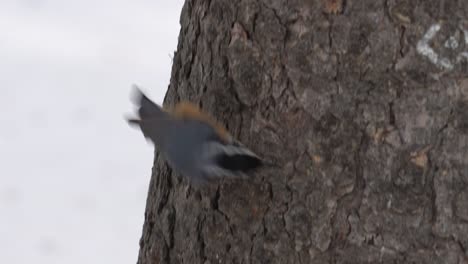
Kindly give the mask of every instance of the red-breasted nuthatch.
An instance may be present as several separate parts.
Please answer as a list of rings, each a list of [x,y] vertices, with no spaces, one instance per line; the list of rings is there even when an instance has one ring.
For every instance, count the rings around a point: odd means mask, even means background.
[[[203,112],[196,106],[188,102],[182,102],[176,105],[172,111],[166,111],[146,97],[136,86],[135,91],[135,103],[138,108],[139,119],[128,119],[129,123],[136,125],[140,128],[145,138],[150,139],[172,168],[196,183],[200,183],[225,177],[237,178],[246,177],[245,173],[262,165],[262,160],[254,153],[232,137],[224,127],[209,115]]]

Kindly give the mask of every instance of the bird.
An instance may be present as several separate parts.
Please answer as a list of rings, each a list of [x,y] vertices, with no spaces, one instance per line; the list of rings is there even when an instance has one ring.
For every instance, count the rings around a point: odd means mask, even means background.
[[[226,178],[235,179],[247,179],[249,174],[263,165],[262,159],[230,134],[225,127],[209,114],[203,111],[193,103],[186,101],[178,102],[173,109],[165,109],[155,103],[144,94],[139,87],[134,86],[133,93],[134,103],[137,108],[137,118],[131,118],[127,119],[130,125],[138,127],[142,132],[145,138],[152,142],[171,167],[195,184],[202,184]]]

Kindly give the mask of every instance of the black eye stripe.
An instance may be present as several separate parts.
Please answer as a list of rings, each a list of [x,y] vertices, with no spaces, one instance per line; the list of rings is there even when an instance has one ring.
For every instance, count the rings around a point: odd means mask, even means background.
[[[219,166],[225,169],[235,171],[246,171],[254,169],[260,166],[261,166],[261,160],[256,157],[248,155],[242,154],[226,155],[228,154],[220,154],[216,156],[216,161]]]

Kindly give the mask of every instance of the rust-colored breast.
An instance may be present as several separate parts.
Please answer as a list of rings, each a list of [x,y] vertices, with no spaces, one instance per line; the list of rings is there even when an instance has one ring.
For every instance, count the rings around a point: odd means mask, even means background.
[[[175,106],[173,110],[173,114],[176,118],[185,119],[194,119],[208,124],[214,128],[220,137],[223,141],[228,142],[232,139],[229,133],[225,128],[225,127],[218,122],[213,117],[206,113],[201,111],[197,106],[190,102],[182,101]]]

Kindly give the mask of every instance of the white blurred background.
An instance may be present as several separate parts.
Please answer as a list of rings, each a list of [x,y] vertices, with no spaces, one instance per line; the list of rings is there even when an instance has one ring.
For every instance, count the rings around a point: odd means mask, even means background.
[[[144,215],[144,211],[153,158],[153,147],[147,144],[140,132],[128,126],[123,117],[133,109],[128,97],[133,83],[140,85],[156,102],[161,103],[169,82],[173,53],[176,49],[179,30],[179,18],[183,0],[169,1],[153,0],[0,0],[0,263],[16,264],[31,263],[101,263],[136,263]]]

